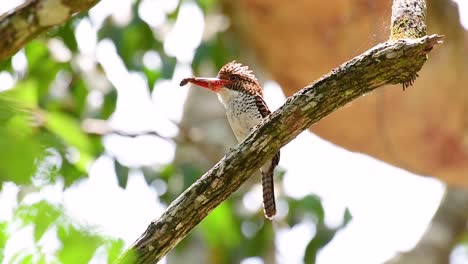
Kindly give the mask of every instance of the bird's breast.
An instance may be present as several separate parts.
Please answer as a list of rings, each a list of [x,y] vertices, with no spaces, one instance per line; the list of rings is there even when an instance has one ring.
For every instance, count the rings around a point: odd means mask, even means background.
[[[225,107],[228,121],[238,141],[242,140],[250,133],[251,129],[261,122],[263,118],[255,102],[255,98],[252,96],[237,92],[231,92],[229,97],[224,96],[220,96],[220,99]]]

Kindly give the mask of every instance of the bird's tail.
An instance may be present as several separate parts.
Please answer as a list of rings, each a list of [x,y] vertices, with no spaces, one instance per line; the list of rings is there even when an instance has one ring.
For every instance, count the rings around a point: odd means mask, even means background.
[[[261,168],[262,183],[263,195],[263,201],[264,211],[265,217],[271,220],[276,213],[275,191],[274,190],[274,170],[277,165],[279,161],[279,153],[277,153],[273,159]]]

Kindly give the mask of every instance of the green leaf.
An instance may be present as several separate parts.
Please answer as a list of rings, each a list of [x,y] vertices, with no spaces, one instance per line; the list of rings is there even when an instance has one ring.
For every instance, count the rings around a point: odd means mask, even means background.
[[[49,203],[45,201],[41,201],[31,205],[22,205],[16,210],[15,215],[18,218],[22,220],[25,225],[32,224],[34,225],[34,238],[36,242],[40,240],[43,235],[51,225],[55,224],[57,220],[61,215],[62,217],[61,209],[56,206]]]
[[[122,240],[112,240],[114,241],[110,241],[106,244],[108,259],[108,263],[114,263],[114,261],[118,258],[125,248],[124,247],[124,241]]]
[[[89,137],[83,132],[79,123],[73,118],[63,113],[59,112],[48,112],[45,125],[47,129],[55,134],[64,140],[68,144],[77,148],[83,154],[87,154],[94,153],[93,145]]]
[[[117,91],[114,89],[113,88],[104,98],[104,102],[102,106],[100,117],[100,118],[104,119],[108,119],[112,113],[114,113],[116,107],[117,95]]]
[[[57,254],[59,259],[62,263],[72,264],[77,263],[75,264],[87,263],[91,260],[97,248],[101,245],[102,241],[100,237],[88,233],[78,229],[72,225],[68,225],[66,226],[59,226],[57,233],[59,239],[64,246],[59,250]]]
[[[25,51],[28,63],[29,68],[34,68],[32,69],[40,68],[41,64],[41,61],[49,55],[47,47],[44,43],[38,40],[34,40],[30,42],[25,47]]]
[[[72,117],[61,112],[54,111],[47,113],[45,126],[49,131],[57,136],[65,142],[66,144],[75,148],[79,151],[79,160],[73,164],[77,169],[83,173],[85,172],[89,164],[94,158],[98,154],[99,146],[95,146],[91,137],[83,132],[79,123]],[[78,175],[74,174],[71,178],[75,178]],[[68,175],[64,176],[68,178]]]
[[[7,241],[9,237],[8,238],[7,227],[8,226],[7,222],[0,222],[0,263],[3,263],[4,255],[4,251],[6,244]]]
[[[121,164],[118,160],[114,159],[114,168],[116,173],[119,186],[125,189],[128,181],[129,168]]]
[[[319,197],[314,195],[309,195],[305,197],[304,197],[301,202],[301,207],[303,207],[306,212],[311,212],[315,215],[316,215],[319,221],[323,221],[324,219],[324,210]]]
[[[246,256],[266,256],[270,254],[272,250],[275,246],[274,241],[275,234],[271,223],[263,218],[263,215],[258,214],[260,215],[248,220],[253,223],[259,227],[259,229],[251,239],[245,241],[245,242],[241,243],[242,249]]]
[[[107,251],[110,262],[116,259],[123,249],[124,244],[122,240],[113,239],[94,233],[84,227],[73,224],[71,219],[66,216],[62,207],[44,201],[40,201],[30,205],[22,204],[15,211],[14,218],[20,220],[23,226],[30,225],[34,225],[34,231],[35,245],[26,251],[21,251],[14,254],[12,263],[58,263],[58,259],[62,263],[88,263],[98,248],[102,247]],[[52,256],[47,252],[41,252],[42,248],[39,241],[45,232],[52,226],[57,227],[57,236],[62,245],[56,254]],[[0,231],[6,230],[6,224],[0,224]],[[3,240],[0,232],[0,247]],[[0,249],[0,259],[2,257]]]
[[[172,57],[162,56],[162,63],[163,61],[162,68],[161,77],[165,79],[171,79],[174,73],[176,64],[177,63],[177,59]]]
[[[320,250],[331,241],[338,231],[345,227],[349,222],[351,218],[351,214],[347,208],[344,213],[343,220],[342,224],[335,228],[330,228],[325,225],[324,221],[320,221],[316,225],[316,233],[314,237],[310,241],[306,248],[304,258],[304,263],[311,264],[315,263],[317,253]]]
[[[183,188],[184,190],[188,188],[191,185],[202,175],[202,172],[196,165],[192,164],[187,163],[180,165],[180,167],[181,171],[182,169],[184,185]]]
[[[61,64],[56,62],[50,55],[46,44],[38,40],[33,40],[25,46],[25,51],[28,63],[28,77],[37,81],[39,98],[45,98],[49,91],[50,85],[55,78],[59,70],[63,69],[65,64]]]
[[[22,107],[28,107],[33,108],[37,107],[38,103],[38,86],[37,82],[33,79],[29,79],[24,81],[18,82],[16,86],[12,89],[6,91],[2,93],[4,96],[21,103]]]
[[[30,114],[30,113],[24,104],[21,103],[10,96],[6,95],[6,93],[0,93],[0,125],[3,125],[11,119],[12,117],[20,115]]]
[[[157,80],[161,77],[161,72],[159,69],[155,70],[147,69],[149,68],[144,67],[143,71],[146,77],[148,85],[150,91],[153,91],[154,85]]]
[[[314,195],[308,195],[303,198],[298,200],[292,199],[288,199],[289,207],[289,217],[287,218],[289,226],[292,226],[302,221],[305,214],[310,214],[316,217],[318,222],[324,222],[324,210],[319,197]]]
[[[211,10],[216,6],[217,2],[217,0],[197,0],[196,2],[205,13],[206,13]]]
[[[72,99],[74,102],[75,113],[77,114],[77,117],[81,117],[84,115],[86,108],[86,103],[87,97],[89,92],[85,81],[82,79],[77,77],[78,79],[72,81],[70,88],[72,96]]]
[[[83,170],[81,167],[79,168],[73,164],[72,164],[65,159],[62,165],[61,171],[63,176],[64,176],[64,183],[65,187],[69,187],[79,179],[85,176],[86,176],[86,170]]]
[[[4,181],[12,181],[18,184],[26,184],[30,182],[30,180],[36,169],[36,163],[41,156],[42,158],[44,151],[40,142],[28,136],[23,136],[18,132],[22,130],[14,130],[7,126],[8,127],[0,127],[0,183]]]
[[[4,60],[0,60],[0,71],[5,71],[12,72],[11,58],[13,57],[10,57]]]
[[[171,176],[173,176],[176,172],[176,167],[174,166],[175,165],[171,163],[164,166],[163,166],[159,172],[159,177],[164,180],[169,180]]]
[[[313,239],[310,241],[306,248],[304,258],[304,262],[308,264],[314,264],[316,261],[316,257],[319,250],[329,243],[336,233],[337,230],[326,229],[326,228],[321,230],[317,227],[317,232]]]
[[[76,52],[78,48],[73,26],[74,21],[71,20],[61,25],[58,29],[56,33],[57,35],[61,37],[61,38],[65,44],[72,52]]]
[[[182,1],[179,1],[177,6],[175,10],[167,15],[167,21],[168,19],[171,23],[172,22],[176,21],[177,18],[180,10],[181,2]]]
[[[17,252],[12,258],[11,263],[31,264],[35,263],[34,258],[35,260],[35,256],[34,253],[26,252]]]
[[[221,246],[229,248],[235,247],[239,244],[241,240],[241,236],[239,232],[239,225],[234,221],[234,217],[232,213],[233,209],[228,202],[224,202],[210,213],[201,223],[200,226],[203,236],[207,242],[211,247]]]
[[[352,219],[352,217],[351,213],[348,208],[346,208],[344,213],[343,216],[343,221],[341,225],[340,224],[340,228],[344,228]]]

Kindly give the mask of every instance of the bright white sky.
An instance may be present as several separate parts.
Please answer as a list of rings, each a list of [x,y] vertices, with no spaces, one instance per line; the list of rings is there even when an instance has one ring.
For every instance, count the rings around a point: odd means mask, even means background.
[[[345,207],[349,207],[354,219],[318,256],[317,263],[380,263],[393,256],[395,252],[408,250],[417,243],[441,200],[444,190],[443,184],[428,177],[420,177],[361,154],[350,152],[327,142],[308,132],[304,132],[295,140],[283,148],[280,166],[287,170],[281,192],[296,198],[313,193],[323,197],[328,223],[333,225],[340,222]],[[177,127],[167,120],[181,120],[183,104],[189,88],[181,88],[177,85],[182,78],[192,75],[190,64],[196,48],[202,40],[205,22],[201,11],[192,1],[185,1],[181,8],[181,13],[173,28],[162,33],[165,37],[164,50],[179,59],[173,80],[159,80],[151,95],[142,74],[128,72],[116,52],[114,44],[107,40],[97,42],[96,31],[106,16],[111,15],[123,25],[129,21],[130,0],[122,1],[102,0],[90,13],[90,19],[82,19],[76,31],[80,50],[84,55],[76,60],[85,71],[89,61],[96,60],[100,62],[110,80],[119,92],[117,108],[110,121],[117,128],[132,131],[153,129],[168,137],[177,134]],[[128,246],[144,231],[149,222],[163,213],[164,206],[158,202],[158,192],[147,186],[140,171],[132,171],[125,191],[118,186],[111,158],[105,155],[95,161],[90,168],[89,178],[81,181],[63,193],[60,182],[39,194],[29,195],[26,200],[30,202],[43,198],[64,204],[70,214],[83,222],[98,226],[104,233],[125,239]],[[151,137],[125,139],[115,136],[107,136],[104,140],[107,151],[126,164],[165,164],[171,161],[174,155],[175,147],[173,143]],[[313,224],[305,222],[291,229],[276,227],[277,256],[279,263],[301,263],[306,244],[314,233]],[[143,0],[139,13],[142,18],[154,27],[165,27],[165,14],[175,8],[178,0]],[[0,219],[9,219],[15,203],[18,188],[12,184],[6,184],[0,195]],[[268,81],[264,84],[266,100],[272,110],[278,108],[286,99],[276,82]],[[22,230],[6,248],[6,259],[18,248],[26,248],[31,245],[25,238],[32,240],[32,230]],[[261,209],[260,188],[254,188],[245,198],[246,207],[256,210]],[[161,62],[157,53],[149,51],[143,62],[150,67],[160,67]],[[0,14],[24,1],[3,0],[0,9]],[[10,74],[0,73],[0,80],[8,86],[14,85]],[[58,242],[52,238],[47,242],[51,251],[59,247]],[[243,264],[261,263],[260,258],[251,258]],[[459,0],[460,8],[468,9],[467,1]],[[468,15],[461,15],[463,23],[468,24]],[[66,59],[66,51],[62,52],[57,47],[59,55]],[[165,188],[162,183],[157,190],[163,193]],[[15,60],[20,64],[22,59],[20,54]],[[285,213],[280,206],[280,216]],[[416,188],[419,195],[413,195]],[[89,100],[99,100],[98,96]]]

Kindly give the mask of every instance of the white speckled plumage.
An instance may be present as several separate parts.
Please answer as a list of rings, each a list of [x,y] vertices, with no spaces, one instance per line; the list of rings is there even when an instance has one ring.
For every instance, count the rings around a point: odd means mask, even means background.
[[[227,118],[235,136],[239,142],[243,140],[250,132],[251,129],[261,122],[263,118],[261,113],[258,109],[255,104],[255,98],[251,95],[236,91],[227,89],[228,88],[222,88],[218,93],[218,97],[226,109]]]

